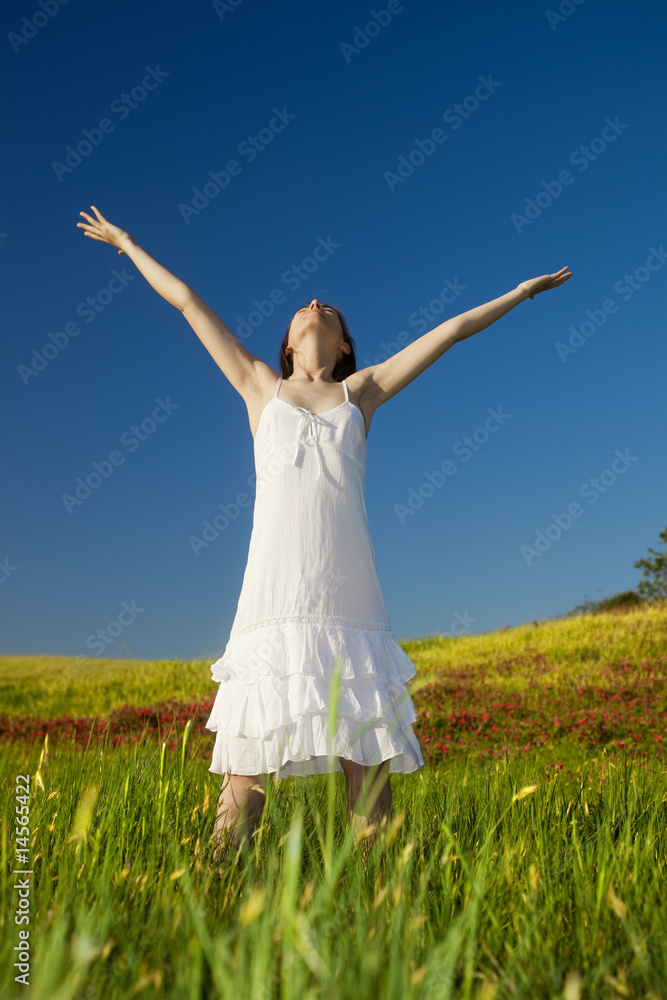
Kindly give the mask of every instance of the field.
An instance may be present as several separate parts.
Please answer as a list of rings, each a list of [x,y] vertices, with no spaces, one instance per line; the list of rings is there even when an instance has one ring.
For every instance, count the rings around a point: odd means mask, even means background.
[[[343,774],[269,782],[264,817],[249,847],[222,865],[212,862],[210,840],[221,777],[207,771],[215,735],[202,728],[215,695],[208,662],[77,661],[63,657],[0,657],[2,785],[2,996],[62,1000],[177,998],[384,1000],[642,998],[667,1000],[667,909],[664,904],[667,857],[667,601],[624,610],[524,625],[487,635],[400,642],[419,670],[410,688],[426,767],[412,775],[392,775],[393,821],[363,864],[347,823]],[[24,956],[29,955],[29,986],[14,981]],[[17,809],[27,826],[17,838]]]

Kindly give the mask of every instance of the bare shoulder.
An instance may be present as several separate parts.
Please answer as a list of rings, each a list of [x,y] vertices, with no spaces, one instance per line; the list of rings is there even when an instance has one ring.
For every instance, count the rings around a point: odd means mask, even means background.
[[[371,377],[372,368],[371,367],[358,370],[345,378],[351,396],[355,395],[359,402],[364,401],[367,395]]]
[[[374,377],[377,366],[373,365],[355,372],[346,378],[350,399],[361,411],[364,418],[366,433],[367,438],[374,412],[380,404],[381,398],[378,392]]]
[[[351,398],[370,418],[382,401],[381,393],[379,392],[375,377],[378,366],[373,365],[355,372],[346,379]]]
[[[246,382],[242,395],[247,408],[250,428],[254,439],[261,414],[265,406],[274,395],[279,377],[278,373],[269,365],[258,359],[254,362],[254,377]]]

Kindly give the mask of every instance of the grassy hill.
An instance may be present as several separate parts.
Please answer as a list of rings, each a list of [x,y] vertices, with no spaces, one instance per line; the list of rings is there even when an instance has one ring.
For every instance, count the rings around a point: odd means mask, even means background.
[[[519,626],[477,636],[435,637],[400,642],[418,670],[409,687],[417,715],[414,728],[427,763],[437,763],[445,756],[471,755],[496,758],[501,753],[547,749],[550,757],[569,758],[591,750],[631,750],[651,759],[662,758],[667,738],[667,600]],[[218,688],[210,676],[210,661],[78,660],[62,656],[5,656],[0,658],[0,687],[4,709],[0,724],[0,738],[29,740],[45,736],[74,738],[80,746],[105,734],[114,742],[137,740],[144,729],[175,748],[181,728],[192,717],[194,734],[202,734],[201,754],[210,755],[212,735],[204,726]]]
[[[438,637],[400,641],[401,646],[416,665],[417,675],[408,688],[413,694],[423,686],[456,678],[457,682],[496,686],[509,691],[567,689],[573,684],[604,685],[616,684],[609,665],[622,659],[635,671],[646,661],[660,661],[667,653],[667,600],[625,609],[518,626],[476,636]],[[152,661],[91,658],[86,660],[63,656],[27,655],[0,655],[0,688],[4,715],[38,715],[43,718],[65,715],[105,716],[125,704],[144,705],[174,699],[187,703],[206,699],[217,692],[217,684],[211,680],[210,661]]]
[[[269,783],[262,821],[247,852],[215,864],[210,843],[221,780],[208,770],[214,734],[201,735],[202,716],[215,693],[209,662],[73,661],[65,657],[0,657],[4,712],[0,775],[4,804],[2,835],[8,861],[17,847],[18,775],[29,775],[32,997],[78,997],[305,997],[500,1000],[584,1000],[591,997],[661,999],[667,979],[664,884],[667,849],[667,785],[663,750],[667,737],[667,601],[616,613],[588,614],[458,638],[433,637],[401,643],[418,668],[411,688],[418,719],[415,729],[428,765],[417,773],[392,776],[393,819],[364,862],[354,844],[341,773]],[[107,746],[83,741],[83,752],[72,752],[71,716],[108,715],[100,740],[117,730]],[[17,933],[4,935],[2,996],[18,996],[13,969]],[[161,746],[139,744],[136,721],[155,721]],[[66,726],[45,724],[59,714],[70,717]],[[173,712],[158,703],[175,697]]]

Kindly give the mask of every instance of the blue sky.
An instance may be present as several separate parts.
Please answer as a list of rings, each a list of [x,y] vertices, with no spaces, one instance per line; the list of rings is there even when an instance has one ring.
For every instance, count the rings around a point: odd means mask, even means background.
[[[199,293],[234,331],[278,288],[285,297],[243,343],[277,371],[279,346],[293,312],[315,296],[342,309],[363,368],[446,319],[514,289],[520,281],[569,266],[574,276],[564,286],[522,303],[492,326],[455,346],[374,415],[368,442],[366,497],[379,577],[396,637],[485,631],[564,613],[581,602],[635,587],[641,575],[633,566],[667,524],[665,279],[665,4],[571,3],[549,9],[538,3],[289,3],[89,5],[36,0],[3,5],[5,126],[0,220],[4,314],[1,601],[5,652],[98,656],[87,637],[106,632],[105,656],[215,660],[224,650],[240,593],[252,524],[249,506],[196,555],[191,540],[253,481],[253,449],[245,405],[182,318],[114,248],[87,239],[75,225],[92,203]],[[107,472],[85,500],[70,509],[62,498],[97,467]],[[300,266],[323,243],[330,249],[310,274]],[[436,476],[448,459],[454,474]]]

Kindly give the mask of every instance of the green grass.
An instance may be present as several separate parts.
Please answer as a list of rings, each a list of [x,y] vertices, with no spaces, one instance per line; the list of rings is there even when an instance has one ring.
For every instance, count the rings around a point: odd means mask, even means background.
[[[113,710],[126,704],[143,705],[148,697],[151,702],[163,701],[172,697],[187,702],[202,699],[217,691],[217,684],[211,680],[210,661],[186,662],[96,659],[79,661],[75,658],[63,656],[0,656],[0,693],[4,714],[11,716],[29,714],[47,718],[66,714],[71,717],[97,715],[104,718]]]
[[[456,754],[444,758],[424,744],[426,767],[413,775],[392,775],[393,819],[389,834],[374,846],[365,871],[352,845],[342,773],[269,782],[264,816],[250,847],[219,869],[208,846],[221,779],[207,770],[214,734],[201,735],[190,722],[179,730],[174,749],[149,737],[111,747],[106,738],[78,750],[62,738],[1,744],[3,802],[2,849],[2,996],[62,1000],[173,998],[392,1000],[587,998],[667,998],[667,908],[664,903],[667,856],[667,772],[661,755],[581,740],[568,732],[522,752],[518,745],[486,757],[460,739]],[[667,602],[616,614],[587,615],[480,636],[402,643],[420,671],[413,689],[423,731],[428,732],[437,694],[450,716],[462,692],[479,704],[482,694],[503,691],[533,712],[555,692],[574,706],[596,687],[610,694],[642,684],[654,736],[665,729],[662,658],[667,650]],[[209,664],[98,664],[77,682],[56,669],[60,658],[2,658],[3,700],[16,716],[40,709],[41,716],[105,713],[128,702],[150,704],[177,695],[188,702],[211,695]],[[17,892],[13,887],[15,775],[30,773],[30,988],[14,982]]]

